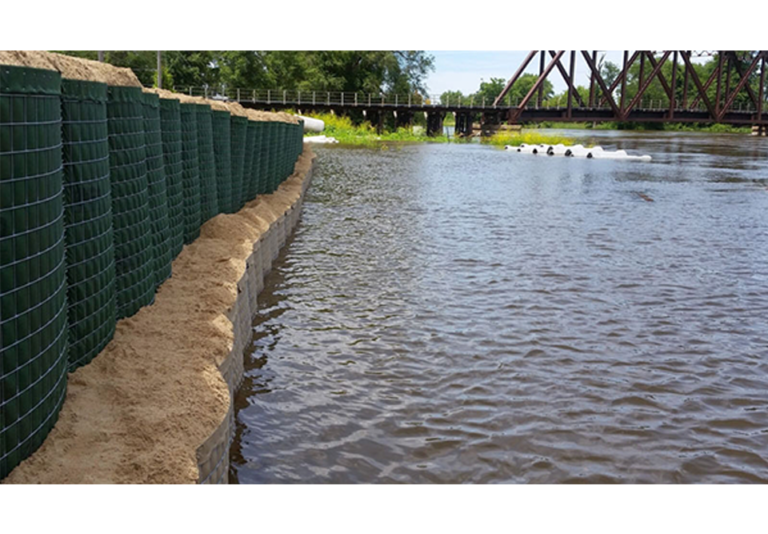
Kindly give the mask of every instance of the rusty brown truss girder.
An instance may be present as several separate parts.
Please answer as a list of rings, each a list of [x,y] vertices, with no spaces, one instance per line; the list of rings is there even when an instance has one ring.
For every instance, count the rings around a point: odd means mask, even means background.
[[[537,79],[519,104],[509,110],[509,121],[517,121],[528,115],[526,109],[529,105],[541,109],[538,99],[531,103],[535,95],[543,90],[544,83],[556,67],[566,85],[568,106],[564,119],[572,119],[574,112],[583,117],[592,109],[597,120],[625,121],[636,115],[650,86],[656,81],[660,84],[668,101],[668,108],[664,115],[658,117],[657,122],[673,122],[679,120],[690,120],[691,113],[705,117],[701,122],[722,122],[729,114],[745,111],[741,108],[733,109],[739,94],[743,93],[749,97],[745,105],[751,114],[750,122],[763,123],[768,120],[763,114],[766,108],[764,84],[768,51],[735,52],[731,51],[652,51],[644,50],[625,52],[621,70],[613,80],[606,80],[596,59],[596,51],[579,51],[588,69],[590,95],[587,106],[579,93],[574,73],[575,52],[547,51],[551,59],[544,69],[545,51],[534,50],[530,52],[493,103],[498,107],[537,54],[541,53],[541,62]],[[701,81],[690,58],[702,56],[717,56],[717,60],[705,83]],[[640,60],[639,75],[635,94],[627,94],[631,68]],[[702,101],[707,111],[695,111]],[[717,88],[713,95],[708,92],[714,82]],[[758,95],[750,83],[758,83]],[[606,117],[606,103],[611,113]],[[646,60],[649,72],[644,72]]]

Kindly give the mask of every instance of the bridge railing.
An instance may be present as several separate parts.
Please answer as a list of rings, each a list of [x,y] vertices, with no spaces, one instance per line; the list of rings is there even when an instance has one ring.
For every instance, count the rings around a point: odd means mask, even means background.
[[[415,107],[445,107],[483,110],[516,108],[520,103],[519,99],[514,99],[509,95],[495,107],[492,99],[475,96],[444,98],[440,95],[404,94],[290,90],[278,89],[253,89],[199,86],[201,87],[174,87],[174,91],[201,97],[286,107],[336,106],[369,108],[378,106]],[[633,109],[641,111],[669,111],[669,98],[643,98]],[[527,104],[527,109],[563,109],[567,107],[567,101],[565,97],[547,99],[540,106],[535,99]],[[579,106],[577,100],[572,101],[572,109],[611,110],[611,107],[598,96],[592,106]],[[691,110],[706,112],[708,107],[701,101],[688,101],[685,107],[679,101],[676,106],[676,111]],[[730,111],[748,113],[756,113],[756,107],[752,101],[734,103]],[[768,100],[763,106],[764,112],[768,112]]]

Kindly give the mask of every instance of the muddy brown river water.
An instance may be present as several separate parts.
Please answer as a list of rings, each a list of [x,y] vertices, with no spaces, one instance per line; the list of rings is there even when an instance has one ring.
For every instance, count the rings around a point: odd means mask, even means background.
[[[424,144],[378,149],[317,147],[318,165],[299,227],[267,279],[254,329],[252,352],[246,356],[246,379],[237,399],[237,434],[232,449],[231,481],[243,483],[559,483],[572,482],[683,483],[768,483],[768,139],[725,135],[596,133],[592,142],[654,156],[651,163],[571,159],[515,154],[476,144]]]

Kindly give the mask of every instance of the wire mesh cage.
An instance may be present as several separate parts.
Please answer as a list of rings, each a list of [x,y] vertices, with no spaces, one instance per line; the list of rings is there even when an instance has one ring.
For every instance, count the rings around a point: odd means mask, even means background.
[[[245,147],[247,133],[248,119],[245,117],[232,115],[231,118],[231,158],[232,180],[232,187],[231,208],[232,212],[238,212],[245,202],[243,191],[244,173],[244,169],[246,146]]]
[[[172,261],[182,251],[184,240],[184,220],[182,162],[182,137],[180,109],[180,104],[177,99],[159,99],[160,111],[162,146],[166,180],[169,230],[169,246],[170,254]]]
[[[219,207],[216,183],[216,172],[213,141],[212,110],[207,104],[194,104],[197,115],[198,152],[199,162],[200,189],[201,205],[201,225],[219,213]]]
[[[62,113],[63,167],[69,329],[69,370],[88,363],[104,348],[114,335],[116,319],[115,258],[113,242],[112,203],[109,164],[109,147],[107,117],[107,85],[97,82],[63,79],[61,102]]]
[[[201,217],[201,189],[198,150],[198,136],[196,104],[180,104],[181,124],[181,181],[183,185],[183,230],[184,243],[191,243],[200,235]]]
[[[256,194],[256,185],[255,180],[256,176],[253,167],[256,144],[256,123],[248,119],[246,128],[245,147],[243,165],[243,182],[242,191],[243,203],[249,202],[255,198]]]
[[[142,307],[154,302],[155,278],[152,230],[149,217],[149,196],[144,129],[143,94],[141,88],[110,86],[108,90],[108,119],[110,154],[110,170],[112,193],[117,302],[117,319],[132,316]]]
[[[213,139],[216,173],[216,186],[219,210],[218,213],[233,213],[232,201],[232,177],[231,154],[231,124],[230,119],[231,115],[228,111],[212,110]]]
[[[271,127],[272,122],[267,121],[259,122],[260,128],[260,134],[258,138],[260,142],[260,157],[258,161],[259,168],[258,177],[258,194],[268,194],[268,187],[270,172],[270,161],[272,148]]]
[[[171,233],[169,223],[169,203],[167,191],[162,137],[160,104],[158,94],[144,93],[143,97],[144,129],[147,171],[149,210],[149,217],[152,230],[155,279],[156,287],[171,276],[172,253],[171,246]]]
[[[66,283],[61,114],[61,78],[58,72],[21,67],[0,66],[0,478],[5,477],[11,470],[40,446],[57,419],[66,391],[68,352],[67,288]]]

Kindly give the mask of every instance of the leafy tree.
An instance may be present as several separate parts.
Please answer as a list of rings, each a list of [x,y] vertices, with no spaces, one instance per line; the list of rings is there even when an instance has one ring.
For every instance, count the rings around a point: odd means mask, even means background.
[[[520,103],[535,84],[538,79],[538,74],[527,73],[522,75],[515,83],[505,97],[504,102],[510,105],[515,105]],[[554,94],[553,85],[548,79],[543,82],[543,101],[551,99]],[[506,83],[502,83],[494,98],[502,91]],[[532,101],[536,102],[537,95],[534,95]]]
[[[461,101],[466,101],[466,98],[461,91],[446,91],[441,94],[440,99],[440,103],[444,105],[455,104]]]
[[[182,88],[194,86],[217,86],[220,82],[220,67],[215,53],[208,51],[169,51],[163,53],[163,63],[168,72],[172,83],[166,87],[176,86]]]

